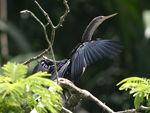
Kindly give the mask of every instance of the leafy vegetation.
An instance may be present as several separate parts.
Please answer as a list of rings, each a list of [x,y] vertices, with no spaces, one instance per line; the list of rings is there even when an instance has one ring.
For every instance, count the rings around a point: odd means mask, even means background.
[[[3,71],[4,69],[4,75],[0,75],[0,112],[7,112],[5,113],[12,112],[18,112],[22,113],[25,111],[21,108],[21,104],[22,106],[25,102],[30,108],[31,109],[36,108],[37,111],[43,113],[43,112],[47,112],[46,109],[54,113],[58,112],[55,110],[61,110],[61,108],[60,104],[62,101],[60,95],[57,93],[62,93],[62,88],[59,86],[54,82],[46,78],[41,78],[44,76],[50,76],[50,74],[48,74],[45,72],[39,72],[30,76],[26,78],[25,79],[27,72],[27,66],[21,64],[11,63],[9,62],[3,66],[2,69]],[[51,90],[47,90],[49,89],[42,87],[45,86],[50,86],[54,89],[57,91]]]
[[[148,24],[145,24],[143,17],[143,11],[150,9],[150,0],[84,0],[68,0],[68,4],[70,7],[71,11],[65,20],[63,27],[56,32],[56,36],[54,46],[54,52],[57,60],[61,60],[65,58],[68,58],[71,51],[80,41],[83,33],[85,29],[88,24],[94,17],[102,15],[106,16],[114,13],[118,13],[117,16],[106,21],[100,25],[94,34],[93,39],[97,38],[117,40],[123,42],[124,49],[122,49],[122,53],[115,57],[109,59],[105,58],[95,63],[91,66],[87,68],[84,74],[78,82],[77,85],[81,88],[85,88],[97,97],[103,102],[107,103],[109,107],[114,109],[115,111],[133,108],[133,98],[129,96],[127,92],[120,92],[115,86],[119,81],[123,79],[128,77],[140,75],[144,75],[145,78],[149,78],[150,68],[149,70],[150,64],[150,40],[146,38],[144,34],[145,28]],[[29,9],[32,11],[46,24],[47,22],[45,18],[33,1],[27,0],[8,0],[7,3],[8,18],[6,22],[7,26],[7,29],[2,27],[6,27],[1,25],[1,33],[2,32],[7,33],[9,42],[9,54],[7,57],[0,54],[0,64],[3,65],[6,61],[17,62],[23,62],[32,57],[37,55],[46,49],[48,45],[45,40],[43,30],[39,24],[29,15],[23,15],[18,13],[25,9]],[[38,1],[49,15],[55,26],[59,19],[61,15],[65,12],[65,8],[61,0],[46,0],[38,0]],[[82,104],[79,104],[78,107],[86,110],[91,113],[99,112],[100,108],[96,106],[91,102],[82,101]],[[31,72],[33,67],[38,63],[36,61],[31,63],[30,68]],[[48,34],[51,35],[51,30],[48,25]],[[50,55],[48,58],[52,58]],[[29,48],[26,50],[24,49]]]
[[[143,78],[137,77],[130,77],[128,78],[127,78],[118,83],[117,86],[121,84],[122,84],[119,89],[120,90],[126,90],[126,92],[129,88],[130,91],[129,92],[131,95],[132,93],[135,98],[134,99],[134,104],[135,108],[138,108],[143,101],[143,100],[145,97],[148,103],[149,103],[148,99],[149,101],[150,89],[150,79]]]

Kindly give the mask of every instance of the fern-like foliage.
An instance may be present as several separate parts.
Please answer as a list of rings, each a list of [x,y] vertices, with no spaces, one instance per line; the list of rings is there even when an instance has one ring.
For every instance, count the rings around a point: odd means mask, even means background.
[[[58,93],[62,93],[62,88],[54,82],[46,78],[41,78],[44,76],[49,76],[51,75],[46,73],[48,72],[39,72],[30,76],[26,78],[25,79],[27,72],[27,66],[21,64],[11,63],[9,62],[2,67],[3,71],[4,69],[4,75],[0,75],[0,112],[6,112],[23,113],[24,111],[21,107],[20,105],[24,103],[27,103],[31,110],[34,108],[40,113],[48,112],[45,110],[47,109],[53,113],[57,113],[57,110],[61,110],[61,108],[60,103],[62,102],[61,97]],[[43,85],[46,86],[51,86],[52,88],[56,90],[56,91],[49,90],[43,87]]]
[[[134,104],[135,108],[138,108],[145,97],[146,97],[146,101],[147,100],[149,99],[150,91],[150,79],[143,78],[137,77],[131,77],[127,78],[118,83],[117,86],[121,84],[122,84],[119,89],[120,90],[126,90],[126,92],[128,88],[130,90],[129,92],[131,95],[132,93],[135,98],[134,99]]]

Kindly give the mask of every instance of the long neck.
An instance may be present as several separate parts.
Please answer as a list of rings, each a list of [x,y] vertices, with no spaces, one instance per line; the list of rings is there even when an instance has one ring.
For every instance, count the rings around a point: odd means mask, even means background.
[[[96,19],[93,19],[86,28],[82,36],[81,43],[88,41],[90,41],[94,32],[101,22],[97,22]]]

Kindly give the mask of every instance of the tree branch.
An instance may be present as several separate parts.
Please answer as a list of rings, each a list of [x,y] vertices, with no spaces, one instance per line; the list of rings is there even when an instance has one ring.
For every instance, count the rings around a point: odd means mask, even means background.
[[[60,19],[59,23],[55,26],[53,24],[49,16],[43,9],[37,1],[35,0],[35,2],[46,18],[48,22],[51,26],[52,30],[51,35],[51,43],[53,46],[55,34],[56,29],[59,29],[57,28],[62,27],[62,23],[63,23],[65,18],[70,11],[69,7],[67,3],[67,0],[64,0],[63,2],[64,6],[65,4],[66,10],[63,16],[60,17]]]
[[[31,62],[40,58],[45,54],[47,54],[50,50],[49,46],[46,50],[45,48],[45,51],[44,51],[40,54],[36,56],[31,58],[23,63],[21,64],[25,65],[29,64]]]
[[[62,109],[67,113],[73,113],[71,111],[62,106]]]
[[[102,102],[94,96],[88,91],[83,89],[81,89],[74,85],[70,80],[63,78],[58,78],[59,82],[59,85],[63,88],[67,89],[71,94],[69,98],[62,103],[64,103],[62,107],[62,110],[66,113],[73,113],[70,111],[73,111],[76,106],[77,106],[80,101],[84,99],[85,100],[91,100],[93,101],[102,108],[105,112],[110,113],[140,113],[140,111],[146,111],[150,109],[150,107],[146,107],[141,105],[140,107],[136,109],[132,109],[121,111],[119,111],[115,112]],[[35,109],[30,112],[31,113],[37,113],[37,112]],[[50,88],[52,87],[50,87],[49,90],[54,90]],[[56,80],[55,81],[56,83]]]
[[[79,101],[83,99],[90,100],[91,100],[98,104],[103,110],[108,112],[111,113],[116,113],[112,110],[98,99],[95,97],[89,92],[85,90],[79,88],[75,86],[72,82],[67,79],[61,78],[57,79],[59,80],[59,83],[62,88],[65,88],[69,90],[72,94],[72,95],[67,101],[66,103],[65,101],[65,105],[64,107],[71,110],[79,103],[77,102],[81,102]]]
[[[70,11],[69,7],[67,3],[67,0],[64,0],[63,3],[66,7],[66,10],[63,16],[60,17],[60,20],[57,26],[55,26],[55,29],[57,29],[62,26],[62,23],[66,20],[64,20],[67,15]]]
[[[27,13],[31,14],[32,18],[33,16],[36,21],[37,19],[37,23],[38,21],[42,27],[43,27],[46,39],[48,43],[49,44],[50,42],[48,38],[48,35],[47,34],[45,25],[35,16],[35,14],[28,10],[24,10],[19,13]],[[51,49],[49,45],[48,50],[47,48],[44,52],[43,52],[35,57],[33,57],[21,64],[25,64],[24,65],[28,64],[32,61],[36,60],[42,57],[44,54],[49,53],[47,52]]]
[[[150,107],[146,107],[142,105],[136,109],[131,109],[122,111],[114,112],[117,113],[140,113],[140,111],[146,111],[150,109]]]
[[[37,19],[37,23],[38,21],[43,28],[46,40],[48,42],[49,46],[48,48],[50,48],[51,51],[54,64],[55,69],[54,67],[55,70],[57,81],[58,84],[58,76],[56,64],[55,59],[54,53],[51,43],[48,38],[48,33],[47,35],[46,27],[34,14],[33,12],[32,14],[32,12],[28,10],[23,10],[25,11],[21,11],[21,13],[27,13],[31,14],[31,17],[32,15],[35,19],[36,21]],[[34,58],[30,58],[33,60],[34,60]],[[50,49],[46,49],[48,50]],[[44,53],[46,53],[45,51]],[[36,58],[38,58],[37,56]],[[32,60],[30,60],[30,61],[31,61]]]
[[[83,99],[87,100],[91,100],[95,102],[98,105],[105,111],[109,113],[139,113],[141,111],[146,111],[150,109],[150,107],[146,107],[141,105],[140,107],[136,109],[132,109],[121,111],[119,111],[115,112],[107,106],[94,96],[88,91],[83,89],[81,89],[76,86],[70,81],[67,79],[61,78],[57,79],[59,80],[59,84],[62,88],[66,88],[67,89],[71,92],[72,96],[66,101],[64,107],[70,110],[74,110],[73,109],[78,103],[79,102]]]
[[[54,64],[54,69],[56,74],[57,82],[58,84],[58,76],[56,64],[55,59],[54,52],[52,46],[54,42],[55,33],[56,29],[58,29],[61,25],[62,27],[62,24],[65,18],[69,12],[69,10],[70,12],[69,7],[66,0],[64,0],[64,5],[66,6],[66,10],[63,16],[61,17],[59,22],[57,26],[54,26],[49,16],[48,15],[43,9],[37,1],[35,0],[35,2],[41,11],[42,11],[46,18],[48,22],[51,26],[52,30],[51,37],[51,43],[48,37],[48,35],[46,29],[47,25],[44,25],[31,11],[27,10],[21,11],[21,13],[30,13],[32,17],[33,16],[35,19],[36,20],[38,21],[43,28],[46,40],[47,41],[49,45],[48,49],[47,49],[43,52],[35,57],[31,58],[23,63],[25,65],[30,63],[31,61],[36,60],[41,57],[45,54],[48,53],[49,50],[51,50],[53,62]]]

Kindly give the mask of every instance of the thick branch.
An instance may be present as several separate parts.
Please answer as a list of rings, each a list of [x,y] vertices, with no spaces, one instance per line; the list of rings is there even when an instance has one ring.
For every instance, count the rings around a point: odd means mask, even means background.
[[[71,111],[62,106],[62,108],[65,112],[66,113],[73,113]]]
[[[72,94],[72,96],[66,101],[68,102],[66,102],[64,107],[68,108],[66,109],[70,109],[72,110],[78,103],[79,102],[83,99],[95,101],[94,102],[98,105],[105,111],[109,113],[139,113],[141,111],[146,111],[150,109],[150,107],[146,107],[141,105],[140,107],[136,109],[132,109],[121,111],[119,111],[115,112],[103,103],[89,92],[86,90],[81,89],[76,86],[70,81],[67,79],[61,78],[57,79],[59,80],[59,83],[62,88],[65,88],[69,90]]]
[[[66,100],[66,101],[64,105],[65,106],[62,106],[63,111],[65,111],[65,113],[73,113],[70,111],[73,111],[73,109],[82,99],[91,100],[93,101],[98,105],[105,111],[108,113],[140,113],[140,111],[146,111],[150,109],[149,107],[142,106],[142,104],[139,108],[135,109],[131,109],[122,111],[119,111],[115,112],[103,103],[98,99],[95,97],[89,92],[85,90],[81,89],[76,86],[70,81],[68,79],[62,78],[57,79],[59,80],[59,85],[63,88],[67,89],[71,94],[71,98],[70,96],[68,100]],[[31,113],[37,113],[37,112],[35,109],[30,112]],[[52,90],[51,87],[50,90]]]
[[[89,92],[85,90],[79,88],[75,86],[72,82],[67,79],[61,78],[59,78],[59,82],[61,87],[64,88],[68,89],[72,94],[72,95],[65,104],[65,107],[68,109],[73,109],[78,103],[81,99],[91,100],[98,104],[103,110],[108,112],[109,113],[116,113],[107,106],[95,97]]]

